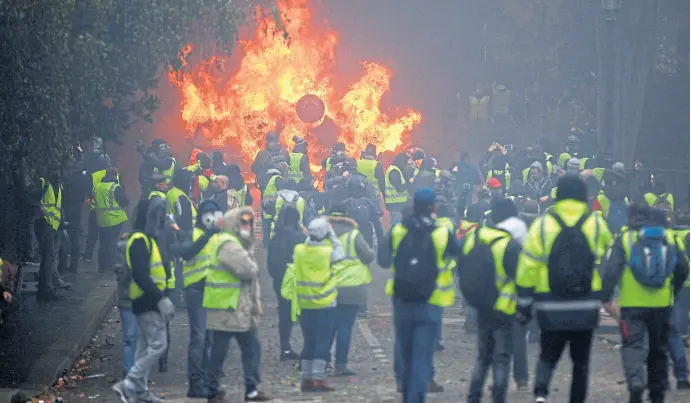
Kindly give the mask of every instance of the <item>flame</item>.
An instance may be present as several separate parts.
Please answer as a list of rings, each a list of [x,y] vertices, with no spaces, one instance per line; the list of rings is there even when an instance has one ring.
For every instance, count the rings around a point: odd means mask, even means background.
[[[230,70],[228,56],[213,56],[191,67],[186,59],[193,49],[193,44],[186,45],[180,52],[182,70],[169,69],[168,78],[182,94],[181,113],[188,136],[203,135],[213,147],[224,148],[230,147],[238,151],[245,166],[249,166],[263,146],[266,133],[280,128],[282,143],[292,147],[292,136],[306,137],[310,143],[309,151],[312,171],[317,172],[321,170],[319,158],[319,138],[310,134],[310,130],[319,126],[328,118],[338,131],[338,141],[345,142],[348,155],[356,156],[370,143],[377,146],[378,151],[398,151],[403,145],[403,138],[421,122],[422,114],[410,108],[397,117],[392,117],[380,110],[382,96],[389,91],[392,72],[376,62],[363,62],[364,75],[344,93],[338,93],[333,85],[335,80],[332,70],[338,38],[336,31],[317,32],[312,26],[311,15],[306,0],[279,0],[277,6],[281,20],[278,25],[269,12],[258,7],[254,10],[257,24],[253,39],[240,40],[241,59],[236,69]],[[325,102],[325,114],[321,121],[313,124],[302,122],[297,115],[294,104],[305,94],[314,94]]]

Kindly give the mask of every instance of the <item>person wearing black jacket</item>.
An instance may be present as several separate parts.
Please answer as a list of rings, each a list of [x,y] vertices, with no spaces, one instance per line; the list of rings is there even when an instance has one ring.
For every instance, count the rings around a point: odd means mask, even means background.
[[[291,309],[291,302],[281,297],[281,286],[287,267],[293,260],[293,251],[296,245],[303,243],[307,237],[301,225],[299,214],[295,207],[288,205],[281,209],[275,227],[275,236],[269,241],[267,259],[267,266],[269,274],[273,281],[273,285],[278,301],[279,336],[281,353],[280,357],[282,361],[299,359],[299,355],[294,352],[290,344],[290,339],[292,330]]]
[[[148,388],[148,377],[151,369],[167,349],[166,324],[174,317],[175,307],[169,298],[165,297],[166,279],[160,278],[160,274],[165,274],[166,278],[172,274],[167,258],[161,254],[157,246],[157,239],[166,219],[166,204],[158,200],[142,200],[138,205],[136,219],[126,249],[127,264],[132,274],[132,284],[129,289],[133,312],[137,317],[138,332],[144,336],[139,338],[135,362],[125,379],[113,385],[113,390],[119,395],[121,400],[126,403],[143,401],[159,403],[164,401],[151,393]]]
[[[422,162],[419,169],[418,173],[414,177],[410,187],[409,193],[412,194],[419,189],[426,188],[435,189],[436,185],[436,181],[434,161],[431,157],[425,157]]]
[[[69,240],[70,262],[66,272],[73,273],[77,273],[81,251],[80,243],[81,241],[81,225],[82,209],[85,200],[89,198],[91,194],[91,176],[86,175],[85,165],[83,161],[77,161],[72,164],[65,184],[64,193],[64,209],[66,221],[68,222],[67,231]]]
[[[394,188],[396,193],[409,195],[407,193],[409,184],[406,180],[403,174],[409,165],[409,156],[404,153],[400,153],[395,156],[391,165],[395,166],[397,169],[388,168],[386,175],[387,182]],[[404,202],[393,202],[389,201],[385,193],[385,205],[390,214],[391,227],[403,220],[402,213],[404,208],[408,203],[409,196]]]

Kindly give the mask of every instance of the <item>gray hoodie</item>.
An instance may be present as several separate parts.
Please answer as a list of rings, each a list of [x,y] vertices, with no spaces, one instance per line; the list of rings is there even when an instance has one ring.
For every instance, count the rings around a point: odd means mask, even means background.
[[[526,237],[528,229],[524,221],[517,217],[509,217],[509,218],[495,225],[497,229],[503,230],[511,234],[511,237],[515,240],[522,246]]]
[[[366,305],[367,297],[367,285],[353,287],[339,287],[337,300],[338,304],[351,305]],[[354,239],[356,256],[366,267],[374,260],[375,256],[374,252],[360,232]],[[358,228],[357,222],[349,218],[341,216],[329,216],[327,219],[331,225],[336,236],[340,237],[342,235]],[[342,245],[343,249],[347,253],[349,245]]]

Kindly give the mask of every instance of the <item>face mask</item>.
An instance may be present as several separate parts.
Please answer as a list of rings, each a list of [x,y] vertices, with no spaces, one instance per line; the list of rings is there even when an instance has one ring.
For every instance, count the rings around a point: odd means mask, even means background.
[[[243,228],[239,230],[239,234],[241,238],[245,239],[249,239],[251,236],[251,231]]]
[[[221,216],[222,218],[222,213],[219,211],[210,211],[210,212],[203,213],[201,218],[202,222],[205,227],[205,228],[210,229],[212,230],[217,229],[217,221]]]

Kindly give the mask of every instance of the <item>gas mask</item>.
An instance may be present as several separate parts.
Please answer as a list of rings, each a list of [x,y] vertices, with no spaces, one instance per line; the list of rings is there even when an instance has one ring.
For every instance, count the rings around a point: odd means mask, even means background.
[[[204,227],[210,230],[218,230],[217,222],[224,214],[220,211],[207,211],[202,214],[201,219]]]

